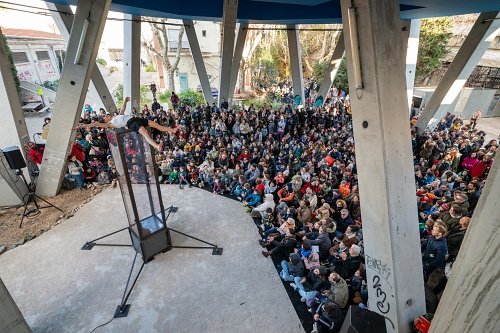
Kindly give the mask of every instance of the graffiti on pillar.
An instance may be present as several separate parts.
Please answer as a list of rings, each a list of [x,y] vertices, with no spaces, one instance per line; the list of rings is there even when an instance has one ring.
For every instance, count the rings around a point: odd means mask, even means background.
[[[374,301],[375,306],[370,310],[374,310],[385,317],[394,330],[395,328],[394,322],[387,315],[391,310],[390,298],[393,297],[393,288],[388,278],[391,276],[392,272],[391,268],[382,260],[365,254],[366,266],[374,274],[371,279],[371,283],[370,287],[372,290],[375,298]]]

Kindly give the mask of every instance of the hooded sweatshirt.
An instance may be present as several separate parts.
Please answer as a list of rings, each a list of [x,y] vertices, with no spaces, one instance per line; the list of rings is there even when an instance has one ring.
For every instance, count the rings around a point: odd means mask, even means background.
[[[255,208],[254,210],[262,213],[265,213],[266,209],[269,208],[273,209],[274,211],[275,205],[272,194],[265,194],[264,202]]]
[[[290,256],[290,262],[288,262],[288,267],[290,275],[292,275],[296,277],[303,277],[305,273],[305,270],[304,265],[299,254],[297,253],[291,253]]]

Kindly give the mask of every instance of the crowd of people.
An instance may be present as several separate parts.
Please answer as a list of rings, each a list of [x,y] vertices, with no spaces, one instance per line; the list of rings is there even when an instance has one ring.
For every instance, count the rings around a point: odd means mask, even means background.
[[[363,243],[363,227],[354,148],[349,96],[334,89],[323,108],[296,108],[287,103],[274,110],[268,107],[241,109],[219,108],[214,105],[191,108],[183,105],[167,110],[154,105],[135,115],[135,130],[155,141],[160,182],[185,186],[196,186],[210,191],[215,195],[225,195],[241,202],[243,207],[258,221],[263,257],[272,257],[281,262],[280,276],[298,293],[308,309],[314,322],[314,332],[337,332],[349,305],[367,306],[368,298]],[[486,133],[477,130],[458,117],[448,113],[435,129],[419,136],[412,127],[415,181],[422,248],[422,277],[426,283],[432,274],[441,274],[433,291],[436,295],[443,290],[451,267],[456,257],[498,148],[497,140],[485,141]],[[105,110],[87,112],[81,119],[72,153],[68,160],[69,173],[82,189],[91,182],[110,183],[117,177],[103,127],[95,123],[107,123]],[[140,132],[141,127],[149,129],[151,134]],[[408,125],[414,127],[415,119],[411,119]]]

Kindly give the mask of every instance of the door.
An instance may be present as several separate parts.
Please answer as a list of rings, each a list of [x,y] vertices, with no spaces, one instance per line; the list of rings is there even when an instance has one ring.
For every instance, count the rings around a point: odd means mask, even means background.
[[[188,89],[188,78],[187,73],[179,73],[180,90],[181,92],[189,90]]]

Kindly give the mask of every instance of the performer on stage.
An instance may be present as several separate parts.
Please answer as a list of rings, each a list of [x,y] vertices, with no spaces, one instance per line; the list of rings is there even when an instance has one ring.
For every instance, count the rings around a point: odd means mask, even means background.
[[[126,97],[123,106],[118,115],[113,116],[109,115],[104,116],[104,123],[96,122],[89,124],[79,124],[75,129],[87,127],[112,128],[121,128],[126,127],[142,135],[149,144],[159,151],[163,150],[162,143],[156,143],[151,137],[146,127],[151,127],[163,132],[168,132],[174,134],[176,133],[178,129],[166,127],[147,119],[141,118],[137,118],[132,115],[124,115],[127,103],[130,101],[130,97]]]

